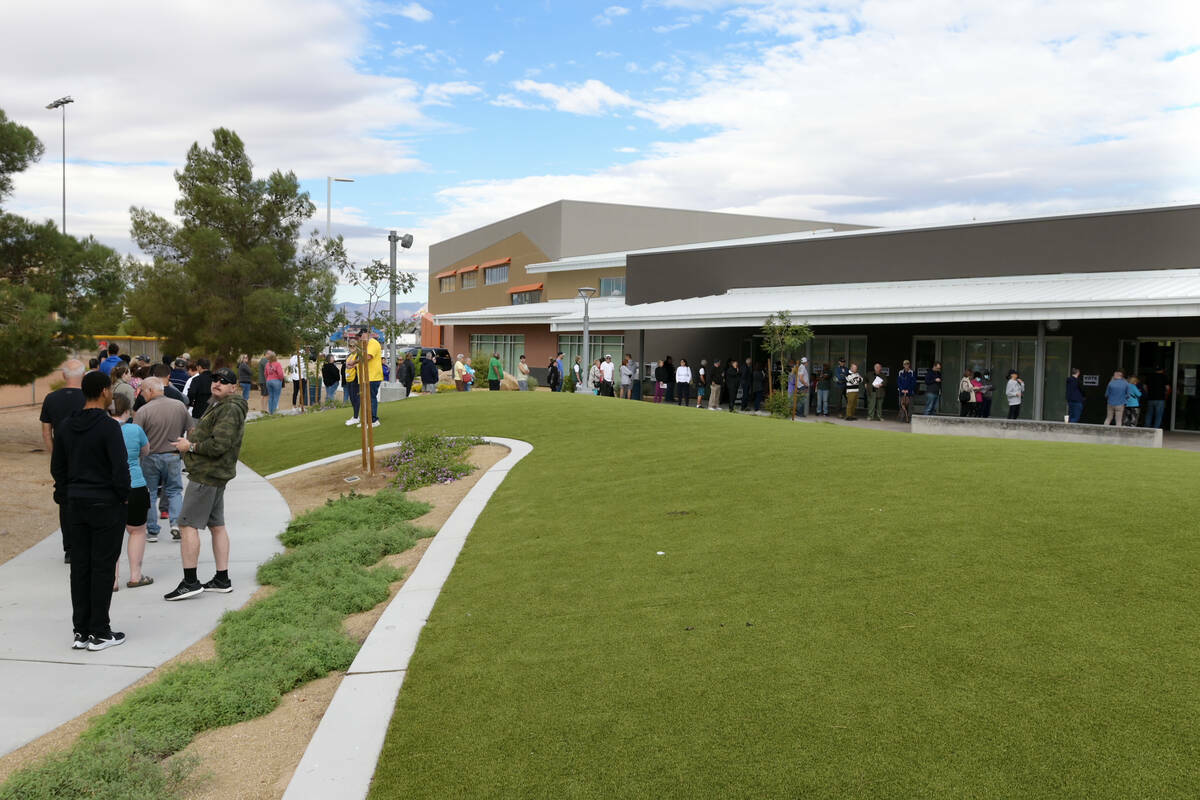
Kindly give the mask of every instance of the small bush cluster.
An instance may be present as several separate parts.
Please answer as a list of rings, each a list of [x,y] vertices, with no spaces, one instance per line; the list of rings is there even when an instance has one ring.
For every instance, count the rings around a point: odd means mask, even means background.
[[[792,402],[786,391],[778,390],[764,399],[763,408],[769,412],[773,417],[784,418],[790,417],[792,410]]]
[[[184,748],[199,732],[262,716],[276,707],[282,695],[311,680],[348,667],[360,647],[341,628],[346,615],[370,609],[388,598],[388,585],[402,575],[389,565],[369,568],[386,555],[403,551],[413,546],[419,533],[408,521],[428,511],[428,505],[409,501],[397,491],[385,490],[373,496],[350,495],[295,519],[280,538],[291,550],[264,563],[257,574],[260,583],[277,587],[277,592],[242,609],[225,614],[215,633],[217,659],[178,665],[98,718],[71,750],[14,774],[0,789],[0,800],[35,800],[72,797],[175,798],[191,764],[166,757]]]
[[[396,473],[392,483],[398,490],[407,491],[435,484],[448,484],[471,473],[475,468],[464,460],[467,451],[472,447],[484,443],[478,436],[459,436],[430,435],[411,437],[405,440],[383,460],[383,468]]]

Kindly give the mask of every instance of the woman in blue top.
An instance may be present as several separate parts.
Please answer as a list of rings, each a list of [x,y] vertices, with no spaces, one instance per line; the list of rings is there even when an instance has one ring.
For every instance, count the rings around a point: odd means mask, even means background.
[[[142,574],[142,565],[147,539],[147,517],[150,507],[150,498],[140,463],[140,458],[148,453],[148,439],[143,429],[130,420],[130,405],[126,397],[114,396],[113,416],[120,423],[127,452],[131,491],[128,497],[126,527],[129,537],[127,552],[130,570],[130,578],[126,587],[135,588],[152,584],[154,579]],[[117,592],[119,580],[119,559],[113,589]]]
[[[1128,380],[1128,384],[1126,392],[1125,409],[1123,425],[1129,427],[1137,427],[1140,413],[1140,399],[1142,395],[1139,378],[1135,375],[1131,375]]]

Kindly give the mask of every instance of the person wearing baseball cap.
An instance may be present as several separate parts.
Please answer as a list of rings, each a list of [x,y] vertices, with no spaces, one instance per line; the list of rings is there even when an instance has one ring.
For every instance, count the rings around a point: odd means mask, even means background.
[[[183,456],[189,479],[178,521],[181,537],[181,554],[184,577],[176,589],[164,595],[164,600],[175,601],[194,597],[205,591],[228,593],[233,589],[228,573],[230,542],[224,516],[223,494],[226,484],[235,476],[248,406],[238,390],[238,379],[233,370],[223,367],[212,372],[211,399],[205,412],[189,435],[175,440],[173,446]],[[206,583],[198,581],[197,570],[200,549],[199,528],[209,529],[216,570],[214,577]]]

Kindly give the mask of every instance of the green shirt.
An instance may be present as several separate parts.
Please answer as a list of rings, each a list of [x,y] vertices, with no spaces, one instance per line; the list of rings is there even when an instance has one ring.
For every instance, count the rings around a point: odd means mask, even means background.
[[[497,380],[502,380],[503,376],[503,371],[501,362],[498,358],[492,357],[489,362],[488,375],[488,381]]]

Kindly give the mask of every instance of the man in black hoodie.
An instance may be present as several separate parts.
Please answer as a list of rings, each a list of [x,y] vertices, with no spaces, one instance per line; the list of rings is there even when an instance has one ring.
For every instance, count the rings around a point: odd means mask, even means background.
[[[127,512],[126,502],[130,491],[130,477],[127,453],[120,425],[106,411],[112,401],[111,380],[103,372],[95,371],[83,376],[81,387],[85,402],[83,409],[60,423],[56,429],[51,464],[56,502],[69,504],[68,526],[72,554],[70,576],[74,634],[73,649],[101,650],[124,643],[125,635],[111,630],[109,614],[116,563],[120,556]]]

